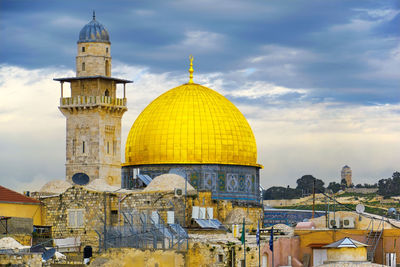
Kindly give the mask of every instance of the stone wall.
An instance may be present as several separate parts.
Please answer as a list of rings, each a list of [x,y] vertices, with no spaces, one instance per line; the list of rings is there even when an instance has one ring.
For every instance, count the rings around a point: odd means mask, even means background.
[[[244,256],[243,246],[238,244],[226,243],[190,242],[188,252],[178,252],[174,250],[168,250],[164,251],[158,250],[142,250],[130,248],[110,249],[106,252],[94,258],[89,266],[95,267],[104,266],[112,267],[127,266],[135,266],[152,267],[156,266],[163,267],[182,267],[186,266],[207,267],[241,266],[241,262]],[[258,248],[254,245],[246,246],[246,266],[258,266]]]
[[[78,112],[71,112],[67,109],[62,109],[63,114],[67,117],[66,142],[66,180],[72,182],[72,176],[76,173],[86,173],[89,177],[91,181],[97,179],[104,179],[109,183],[115,185],[120,185],[121,181],[121,120],[123,112],[118,113],[109,111],[102,109],[85,109]]]
[[[85,245],[91,245],[96,253],[99,249],[99,238],[95,231],[103,232],[104,226],[104,218],[106,218],[106,227],[125,224],[121,211],[134,209],[140,212],[144,212],[151,216],[151,211],[158,211],[163,220],[167,222],[167,211],[175,210],[175,219],[182,223],[184,216],[184,198],[179,197],[175,197],[174,192],[159,192],[149,193],[143,192],[121,193],[109,193],[93,191],[88,190],[80,186],[74,186],[58,196],[45,197],[40,200],[44,203],[43,213],[45,225],[52,226],[52,233],[54,238],[79,237],[81,242],[81,251]],[[70,227],[68,213],[75,210],[83,211],[83,223],[82,227]]]
[[[122,248],[120,249],[110,249],[96,258],[92,260],[90,266],[94,267],[99,266],[115,267],[126,266],[130,266],[153,267],[157,266],[160,267],[184,267],[185,263],[184,254],[171,250],[164,251],[160,250],[153,251],[151,250],[141,250],[129,248]]]
[[[111,57],[110,52],[111,46],[109,43],[91,42],[87,42],[83,43],[79,43],[78,48],[76,60],[76,74],[78,77],[87,76],[95,76],[99,75],[106,76],[111,76]],[[85,68],[83,71],[82,65],[83,61],[85,64]],[[82,47],[85,47],[84,52]]]
[[[378,188],[347,188],[346,187],[345,192],[351,193],[366,194],[376,193],[378,190]]]
[[[19,253],[17,254],[0,254],[0,266],[10,266],[31,267],[41,267],[42,265],[42,258],[41,253],[31,253],[27,254]]]
[[[190,242],[186,260],[187,266],[209,267],[238,266],[242,266],[241,262],[244,258],[243,245],[237,244],[233,244],[229,242],[224,243],[202,242]],[[258,266],[258,248],[253,245],[250,246],[246,245],[246,266]]]

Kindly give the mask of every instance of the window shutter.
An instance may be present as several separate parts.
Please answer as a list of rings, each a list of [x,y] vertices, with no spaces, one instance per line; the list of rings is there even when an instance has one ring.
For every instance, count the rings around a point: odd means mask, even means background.
[[[83,212],[82,210],[78,210],[77,213],[77,225],[75,226],[79,227],[83,227]]]
[[[75,211],[69,211],[68,213],[69,219],[68,217],[69,227],[75,227]]]

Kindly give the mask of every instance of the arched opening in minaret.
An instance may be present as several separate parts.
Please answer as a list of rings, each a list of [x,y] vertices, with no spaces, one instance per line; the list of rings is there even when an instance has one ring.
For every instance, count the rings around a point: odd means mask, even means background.
[[[107,76],[111,75],[109,73],[109,62],[110,61],[106,60],[105,65],[105,75]]]
[[[104,95],[108,97],[109,95],[109,90],[107,89],[106,88],[105,93]]]
[[[82,65],[82,71],[85,71],[85,62],[83,62]]]

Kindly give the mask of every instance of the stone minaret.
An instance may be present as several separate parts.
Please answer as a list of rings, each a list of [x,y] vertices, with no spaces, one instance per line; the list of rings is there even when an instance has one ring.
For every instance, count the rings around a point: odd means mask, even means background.
[[[59,109],[66,118],[66,181],[82,184],[98,179],[103,179],[113,185],[120,185],[121,181],[121,119],[126,109],[125,85],[131,81],[111,77],[111,58],[110,53],[111,45],[108,32],[95,18],[93,13],[93,20],[83,27],[80,33],[77,47],[78,51],[76,59],[76,77],[53,79],[61,82],[61,96]],[[70,97],[64,97],[64,82],[70,83]],[[123,98],[117,98],[117,84],[123,84]]]

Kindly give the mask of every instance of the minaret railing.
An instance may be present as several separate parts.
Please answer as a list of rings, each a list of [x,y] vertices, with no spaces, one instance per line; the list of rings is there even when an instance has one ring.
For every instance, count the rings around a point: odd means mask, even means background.
[[[114,98],[107,96],[76,96],[72,97],[68,97],[60,98],[60,106],[77,106],[96,105],[103,105],[122,106],[126,107],[126,98]]]

